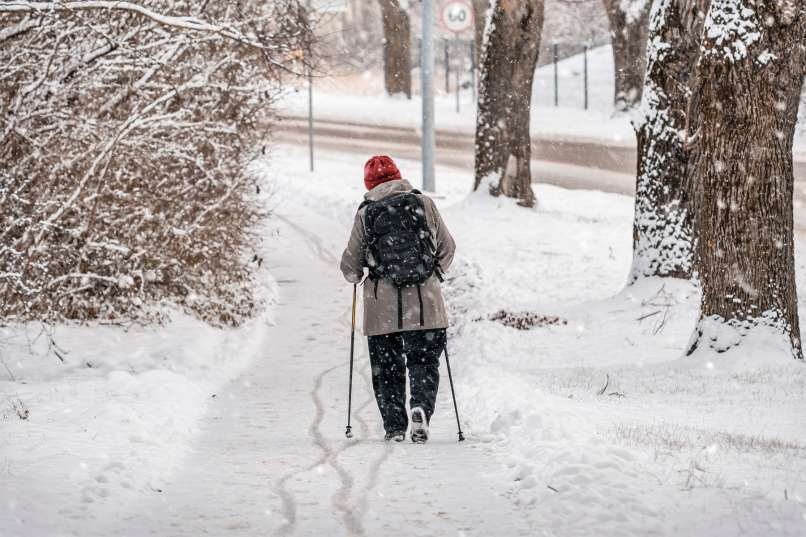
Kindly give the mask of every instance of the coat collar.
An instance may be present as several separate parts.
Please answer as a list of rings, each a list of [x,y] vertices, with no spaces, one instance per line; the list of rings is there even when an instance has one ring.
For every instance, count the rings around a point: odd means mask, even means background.
[[[397,193],[408,192],[414,189],[412,186],[406,179],[402,179],[398,180],[393,180],[382,183],[365,194],[365,199],[371,201],[377,201]]]

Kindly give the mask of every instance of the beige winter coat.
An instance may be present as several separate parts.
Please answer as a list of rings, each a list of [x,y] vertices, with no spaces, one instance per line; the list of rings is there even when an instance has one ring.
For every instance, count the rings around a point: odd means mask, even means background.
[[[423,302],[423,325],[420,324],[420,308],[417,287],[407,287],[402,289],[402,301],[403,327],[399,329],[398,316],[398,290],[392,283],[384,279],[379,280],[377,288],[377,299],[375,293],[375,283],[367,279],[363,287],[364,309],[364,332],[366,336],[380,335],[409,330],[448,328],[448,321],[439,280],[436,275],[432,275],[420,288]],[[359,283],[364,277],[365,257],[365,208],[361,208],[356,215],[351,235],[341,261],[341,269],[346,279],[352,283]],[[436,256],[443,271],[447,270],[452,262],[455,250],[455,243],[432,200],[424,195],[419,195],[425,209],[426,219],[436,246]],[[365,195],[366,200],[377,201],[395,194],[411,191],[413,188],[407,180],[396,180],[380,184]]]

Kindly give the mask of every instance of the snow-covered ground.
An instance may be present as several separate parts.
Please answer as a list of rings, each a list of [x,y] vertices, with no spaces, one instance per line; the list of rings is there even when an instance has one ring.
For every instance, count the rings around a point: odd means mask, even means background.
[[[681,358],[696,317],[698,291],[685,281],[648,281],[623,291],[630,262],[632,201],[630,197],[537,185],[538,209],[529,211],[483,193],[469,194],[471,178],[465,170],[438,168],[439,204],[459,247],[447,288],[452,324],[449,343],[466,443],[457,444],[446,375],[443,379],[431,444],[385,445],[369,384],[365,339],[358,337],[354,408],[355,440],[344,440],[350,290],[336,264],[363,192],[362,162],[352,156],[319,151],[316,173],[308,173],[305,149],[278,145],[265,169],[274,215],[266,228],[265,280],[278,282],[273,324],[265,316],[236,331],[216,330],[178,314],[168,326],[124,331],[118,327],[58,327],[52,336],[6,328],[0,345],[3,413],[0,422],[0,535],[417,535],[674,536],[803,535],[806,531],[806,416],[806,370],[801,364],[754,349],[740,356]],[[545,316],[546,325],[519,331],[490,318],[500,311]],[[797,238],[799,288],[805,283],[804,237]],[[404,175],[418,175],[419,162],[400,160]],[[53,339],[66,363],[45,349]],[[16,415],[24,406],[30,413],[24,421]]]
[[[472,441],[484,442],[484,450],[501,462],[509,485],[494,492],[510,499],[536,535],[802,535],[806,530],[806,421],[799,409],[806,399],[806,369],[791,360],[770,357],[756,349],[741,357],[682,358],[696,317],[698,291],[685,281],[649,281],[622,291],[630,261],[632,199],[622,196],[537,186],[539,209],[529,212],[483,194],[467,195],[470,176],[444,168],[438,174],[445,220],[457,238],[459,254],[448,289],[452,317],[451,348],[463,419]],[[362,191],[359,164],[339,155],[321,155],[319,175],[304,173],[300,150],[279,147],[274,165],[278,196],[303,205],[346,233]],[[561,324],[520,331],[488,319],[501,310],[559,317]],[[432,425],[440,432],[453,429],[451,408],[443,403]],[[802,289],[805,274],[802,236],[798,243],[798,279]],[[334,256],[341,245],[338,234],[328,233]],[[403,161],[403,170],[416,169],[417,163]]]
[[[157,494],[164,490],[166,479],[181,466],[199,431],[199,425],[220,388],[243,373],[265,344],[265,330],[272,322],[278,290],[270,272],[262,270],[257,297],[266,304],[261,314],[238,329],[216,329],[174,308],[169,313],[170,323],[153,327],[109,325],[103,326],[58,325],[50,327],[33,323],[0,327],[0,536],[42,536],[87,535],[98,525],[115,519],[145,495]],[[127,535],[140,535],[134,529]]]

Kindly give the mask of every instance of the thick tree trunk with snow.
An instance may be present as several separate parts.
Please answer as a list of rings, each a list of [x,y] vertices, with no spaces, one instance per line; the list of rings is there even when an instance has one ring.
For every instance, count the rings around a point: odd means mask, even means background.
[[[383,49],[385,73],[385,87],[388,95],[404,94],[410,99],[412,94],[410,43],[410,23],[408,15],[401,7],[398,0],[379,0],[381,8],[384,34],[384,45]]]
[[[480,60],[487,12],[490,5],[490,0],[472,0],[474,15],[474,34],[476,63],[478,66]]]
[[[622,111],[627,111],[640,103],[641,99],[646,60],[647,31],[650,0],[602,0],[607,13],[610,25],[615,72],[614,102],[617,110]]]
[[[688,153],[684,146],[685,129],[695,111],[688,110],[689,76],[698,56],[700,35],[702,31],[702,16],[707,9],[707,0],[655,0],[650,16],[646,76],[640,113],[635,122],[638,146],[638,168],[636,188],[633,248],[634,252],[630,281],[652,276],[689,278],[693,276],[694,237],[692,227],[692,192],[688,172]]]
[[[538,59],[540,38],[543,21],[543,0],[526,0],[515,2],[493,0],[492,18],[485,32],[482,54],[475,145],[475,190],[484,182],[488,182],[491,194],[517,198],[523,206],[533,206],[535,201],[531,185],[530,157],[531,149],[529,128],[532,87],[535,68]]]
[[[696,145],[691,165],[695,182],[695,228],[698,235],[698,261],[703,289],[701,315],[688,353],[707,346],[721,352],[738,345],[750,330],[762,327],[788,336],[793,356],[802,359],[793,255],[793,137],[805,67],[806,9],[802,0],[713,0],[705,24],[702,52],[696,74],[698,82],[692,93],[700,102],[700,124],[691,141]]]

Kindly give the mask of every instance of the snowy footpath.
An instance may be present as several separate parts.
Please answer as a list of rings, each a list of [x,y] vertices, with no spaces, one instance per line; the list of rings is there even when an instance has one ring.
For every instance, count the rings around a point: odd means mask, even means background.
[[[19,381],[0,381],[5,406],[0,426],[0,530],[1,536],[333,536],[695,536],[798,536],[806,534],[806,371],[803,365],[771,358],[753,347],[742,355],[681,358],[696,316],[698,290],[688,282],[651,280],[623,290],[630,261],[632,200],[624,196],[537,186],[538,209],[526,210],[483,194],[468,195],[470,178],[464,170],[438,169],[439,205],[459,247],[445,290],[451,316],[449,347],[466,442],[458,444],[446,371],[442,377],[431,439],[427,445],[386,444],[372,393],[365,338],[357,333],[353,404],[354,439],[345,439],[349,350],[351,289],[338,271],[338,260],[363,191],[360,163],[353,156],[320,153],[317,173],[306,172],[304,150],[279,145],[264,171],[273,187],[264,263],[277,287],[272,316],[235,331],[213,331],[186,319],[173,325],[118,336],[114,328],[61,329],[52,338],[69,349],[67,374],[39,357],[37,375],[23,367],[24,345],[11,346],[4,364]],[[800,288],[804,290],[804,242],[799,238],[797,263]],[[400,160],[401,170],[417,184],[418,163]],[[32,414],[24,421],[11,411],[22,403]],[[81,337],[99,337],[107,346],[93,349]]]
[[[267,329],[251,369],[219,392],[183,469],[167,482],[163,491],[103,534],[212,535],[533,535],[510,502],[496,492],[506,485],[498,463],[485,454],[484,444],[475,439],[462,445],[457,444],[444,388],[433,440],[426,446],[384,443],[372,393],[367,352],[362,340],[358,340],[354,386],[354,440],[345,439],[351,288],[345,284],[337,267],[344,230],[300,207],[285,203],[274,213],[277,224],[268,254],[270,269],[278,280],[280,295],[275,326]]]

